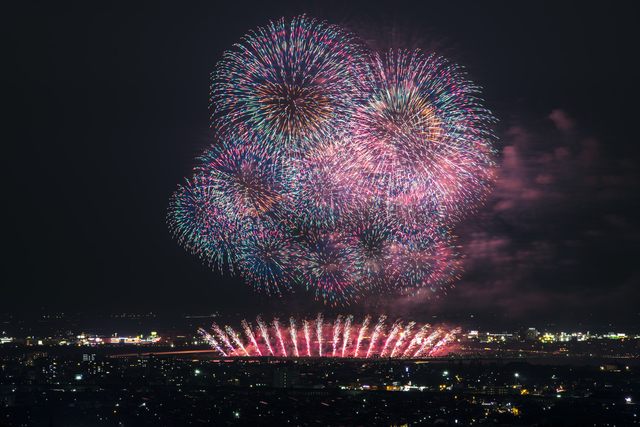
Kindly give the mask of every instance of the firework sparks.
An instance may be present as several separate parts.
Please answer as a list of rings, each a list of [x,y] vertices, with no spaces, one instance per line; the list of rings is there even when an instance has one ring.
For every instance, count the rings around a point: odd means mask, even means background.
[[[318,352],[319,356],[322,356],[323,333],[323,317],[321,313],[318,313],[317,318],[315,323],[317,340],[318,346]]]
[[[413,357],[418,357],[423,354],[426,350],[426,349],[431,347],[437,338],[442,335],[442,331],[440,330],[434,330],[429,336],[426,340],[424,340],[422,344],[418,350],[414,353]]]
[[[277,295],[303,285],[315,294],[315,298],[331,305],[348,304],[376,292],[418,293],[443,291],[459,278],[458,254],[451,233],[454,226],[483,202],[493,181],[492,114],[481,106],[478,87],[469,81],[460,67],[434,55],[424,55],[418,51],[391,51],[385,56],[372,53],[356,42],[356,36],[336,26],[299,15],[288,23],[283,19],[247,34],[234,51],[227,51],[213,73],[211,89],[212,125],[216,132],[216,143],[200,157],[194,176],[176,190],[171,199],[166,222],[179,243],[215,269],[239,273],[254,290]],[[343,338],[343,353],[349,343]],[[359,352],[361,340],[354,344]]]
[[[381,315],[376,325],[372,334],[368,350],[367,351],[366,357],[369,358],[379,335],[381,334],[384,328],[385,323],[387,316],[385,315]]]
[[[315,288],[317,297],[321,296],[326,301],[336,302],[346,294],[355,299],[360,293],[353,281],[352,268],[352,262],[350,258],[351,249],[346,238],[338,232],[326,233],[311,232],[302,243],[298,263],[298,268],[303,278],[304,282]]]
[[[414,333],[415,321],[408,321],[405,326],[399,318],[390,326],[384,340],[379,339],[385,334],[387,315],[381,315],[372,332],[366,353],[364,354],[367,330],[373,317],[366,315],[359,324],[355,343],[351,343],[351,328],[354,323],[354,315],[343,316],[339,315],[332,323],[326,322],[321,312],[312,322],[303,318],[300,332],[296,327],[296,321],[292,316],[289,320],[288,334],[283,332],[283,327],[278,318],[274,318],[270,323],[264,322],[260,316],[255,320],[262,340],[258,340],[251,328],[251,324],[243,319],[241,323],[247,337],[245,343],[230,325],[223,329],[213,322],[212,328],[216,338],[202,329],[198,331],[211,346],[223,356],[230,355],[219,343],[224,343],[230,350],[233,355],[243,357],[265,356],[292,357],[300,357],[299,339],[304,339],[307,353],[301,357],[330,357],[377,358],[381,357],[406,358],[432,357],[450,345],[460,331],[456,329],[445,329],[424,324]],[[276,354],[270,343],[271,337],[278,342],[280,351]],[[331,353],[323,347],[331,342]],[[317,346],[313,346],[312,329],[314,333]],[[298,338],[298,333],[302,333],[302,338]]]
[[[311,348],[310,331],[310,327],[309,323],[305,318],[303,321],[303,326],[304,334],[307,350],[307,356],[311,357]]]
[[[450,330],[449,332],[445,333],[445,337],[435,344],[429,354],[434,354],[437,350],[443,346],[444,346],[452,341],[456,333],[460,332],[456,330]]]
[[[289,327],[291,339],[294,346],[295,356],[299,357],[298,343],[297,340],[297,333],[295,323],[296,323],[294,318],[292,316],[290,319],[290,329]]]
[[[349,315],[346,319],[344,328],[343,337],[343,344],[342,349],[341,356],[344,357],[347,346],[348,345],[351,326],[354,316],[353,315]]]
[[[287,353],[285,345],[280,328],[280,326],[279,319],[275,318],[274,318],[273,322],[273,326],[276,332],[276,334],[281,345],[282,351],[283,356],[287,357]]]
[[[234,262],[233,237],[226,234],[222,231],[228,222],[228,217],[216,200],[210,185],[210,181],[203,176],[194,176],[191,181],[187,181],[186,185],[179,187],[170,200],[168,219],[168,225],[173,234],[183,246],[193,254],[197,255],[212,267],[222,270],[226,259],[231,267],[232,272]]]
[[[342,315],[338,315],[334,323],[333,334],[332,356],[335,357],[336,355],[337,347],[340,335],[342,323],[342,319],[343,319]]]
[[[257,320],[258,327],[260,331],[262,337],[271,355],[274,355],[274,352],[271,346],[269,337],[267,327],[260,317],[258,317]]]
[[[227,51],[213,74],[213,83],[211,87],[214,124],[220,132],[228,132],[239,127],[246,133],[259,133],[278,143],[284,149],[295,149],[329,131],[335,120],[341,120],[351,112],[350,104],[355,96],[355,72],[358,64],[356,60],[363,56],[363,51],[354,41],[354,36],[338,27],[301,16],[293,19],[288,27],[284,18],[244,37],[243,42],[236,45],[239,51]]]
[[[220,346],[213,336],[212,336],[202,328],[199,328],[198,331],[209,344],[210,345],[217,350],[224,356],[228,356],[227,354]]]
[[[225,329],[227,333],[231,338],[236,345],[236,346],[240,348],[246,356],[249,356],[249,354],[245,348],[236,332],[229,326],[226,326]]]
[[[247,336],[260,356],[262,356],[262,354],[257,342],[254,334],[250,324],[245,320],[242,320],[241,324]]]
[[[359,331],[355,349],[354,353],[354,357],[358,358],[358,354],[360,347],[360,345],[364,336],[367,327],[371,319],[371,316],[367,315],[364,319],[361,327]]]
[[[225,343],[230,350],[234,353],[234,355],[238,356],[238,354],[236,350],[231,343],[229,339],[225,333],[217,324],[213,323],[212,328],[221,341]]]
[[[384,357],[386,350],[389,346],[389,345],[393,340],[400,330],[402,326],[402,323],[400,319],[397,319],[392,326],[390,330],[390,332],[380,353],[381,357]]]
[[[392,351],[390,357],[393,358],[395,357],[396,353],[402,346],[403,345],[406,338],[409,334],[409,332],[416,322],[410,322],[401,333],[400,336],[396,342]]]
[[[402,358],[407,357],[411,354],[411,350],[416,347],[415,346],[420,344],[424,338],[425,334],[429,331],[430,327],[428,324],[423,326],[420,330],[413,338],[403,353]]]

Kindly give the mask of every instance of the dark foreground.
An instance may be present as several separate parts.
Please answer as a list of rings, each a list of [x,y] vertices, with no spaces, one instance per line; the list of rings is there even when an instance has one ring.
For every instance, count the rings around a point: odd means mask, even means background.
[[[260,360],[219,360],[210,354],[106,355],[88,353],[68,355],[53,355],[36,352],[3,358],[0,376],[0,426],[174,426],[197,425],[278,426],[286,425],[315,426],[454,426],[469,425],[502,426],[631,426],[639,424],[640,381],[636,359],[619,359],[591,365],[547,365],[497,359],[411,361],[395,360],[282,360],[265,358]]]

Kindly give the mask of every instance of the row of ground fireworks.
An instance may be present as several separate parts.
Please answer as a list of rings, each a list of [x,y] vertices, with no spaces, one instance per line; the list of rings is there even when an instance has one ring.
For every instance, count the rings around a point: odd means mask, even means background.
[[[258,316],[255,327],[244,319],[242,322],[245,338],[228,325],[221,329],[215,322],[212,326],[214,334],[210,334],[203,329],[199,329],[199,333],[208,341],[211,346],[225,356],[248,356],[315,357],[342,357],[365,358],[379,357],[400,358],[420,358],[434,355],[451,342],[458,330],[439,327],[433,328],[427,324],[420,326],[412,321],[405,324],[399,319],[387,327],[387,315],[380,316],[375,326],[371,325],[372,316],[367,315],[360,324],[354,324],[352,315],[345,316],[339,315],[332,324],[325,322],[320,312],[315,320],[303,319],[300,324],[292,317],[287,324],[281,323],[277,317],[270,324],[265,322]]]

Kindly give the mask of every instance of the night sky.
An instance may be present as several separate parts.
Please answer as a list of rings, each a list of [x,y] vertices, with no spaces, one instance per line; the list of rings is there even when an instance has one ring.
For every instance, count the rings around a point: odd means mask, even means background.
[[[300,292],[280,299],[257,294],[240,279],[215,273],[173,241],[165,222],[169,197],[197,163],[195,159],[212,141],[208,108],[210,73],[225,52],[248,31],[276,19],[304,14],[349,28],[380,47],[416,47],[435,52],[465,67],[471,79],[483,88],[484,105],[500,120],[495,127],[499,178],[484,208],[455,227],[466,269],[456,287],[440,300],[401,298],[388,305],[367,301],[375,310],[430,315],[493,315],[526,322],[594,322],[628,325],[640,325],[640,229],[638,222],[640,183],[640,153],[638,137],[637,29],[631,1],[594,6],[531,2],[421,2],[419,7],[400,1],[382,3],[302,2],[210,2],[21,3],[4,14],[5,49],[2,76],[5,105],[3,140],[5,186],[2,285],[2,304],[7,310],[164,311],[203,313],[224,310],[259,311],[320,308],[312,293]]]

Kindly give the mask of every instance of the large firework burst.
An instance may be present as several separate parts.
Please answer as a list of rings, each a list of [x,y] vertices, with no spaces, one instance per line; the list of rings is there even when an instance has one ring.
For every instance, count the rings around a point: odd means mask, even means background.
[[[224,133],[239,129],[250,134],[259,132],[273,140],[278,149],[302,148],[311,140],[319,139],[339,121],[343,120],[350,114],[351,106],[356,96],[355,81],[358,65],[356,61],[364,52],[353,35],[337,26],[318,22],[305,16],[293,18],[289,26],[283,19],[252,32],[244,38],[242,43],[236,44],[237,51],[227,51],[213,74],[213,83],[211,87],[214,126]]]
[[[494,165],[490,126],[494,117],[480,105],[479,88],[468,80],[460,67],[434,55],[426,56],[417,51],[391,51],[385,56],[366,52],[354,35],[338,27],[300,16],[287,23],[284,19],[249,33],[234,51],[226,52],[213,74],[211,96],[217,143],[202,155],[194,177],[176,191],[171,200],[168,216],[169,228],[180,243],[214,267],[238,271],[254,288],[270,294],[300,286],[312,290],[317,298],[333,305],[353,301],[374,293],[399,290],[403,293],[446,288],[461,270],[451,232],[456,223],[482,201],[488,191]],[[390,331],[404,340],[410,331],[396,324]],[[352,322],[346,318],[342,333],[348,335]],[[311,325],[304,321],[301,329],[308,336]],[[267,329],[259,323],[261,334]],[[389,354],[399,350],[391,346]]]
[[[359,150],[367,155],[362,164],[366,166],[373,185],[379,189],[381,195],[401,211],[408,212],[423,211],[444,221],[453,221],[485,196],[491,177],[492,160],[491,135],[487,125],[493,121],[491,114],[480,106],[477,96],[479,88],[466,79],[459,67],[433,55],[426,57],[419,52],[391,51],[383,58],[374,54],[359,82],[363,85],[362,92],[368,94],[368,99],[355,108],[353,124],[358,143],[367,148]]]

